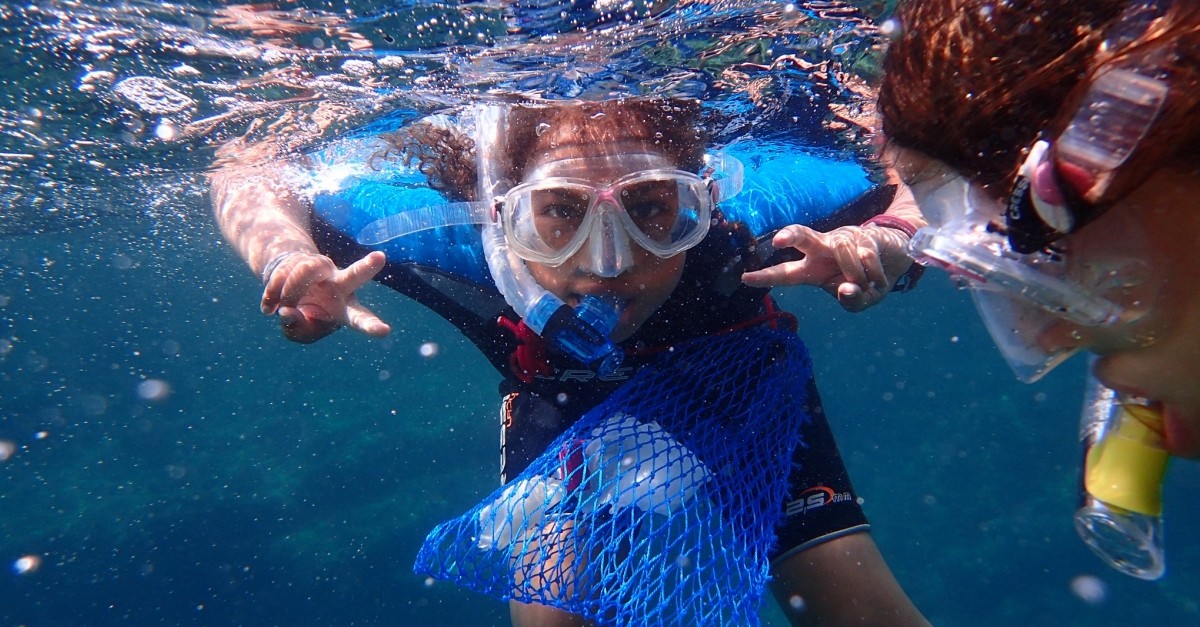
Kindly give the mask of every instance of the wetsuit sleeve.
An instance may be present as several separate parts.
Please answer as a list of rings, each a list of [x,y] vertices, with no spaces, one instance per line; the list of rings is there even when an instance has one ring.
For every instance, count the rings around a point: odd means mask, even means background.
[[[868,522],[857,498],[822,407],[814,382],[810,381],[807,410],[812,420],[805,428],[802,445],[797,447],[789,480],[788,495],[784,504],[784,519],[777,531],[777,543],[770,557],[772,562],[785,558],[818,544],[844,535],[869,529]]]

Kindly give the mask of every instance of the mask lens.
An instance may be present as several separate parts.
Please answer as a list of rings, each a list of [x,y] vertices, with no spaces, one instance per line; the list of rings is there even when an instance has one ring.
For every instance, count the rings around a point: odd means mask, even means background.
[[[702,183],[674,177],[663,177],[632,182],[621,189],[619,198],[629,220],[643,237],[643,244],[666,252],[680,242],[689,239],[697,230],[706,199],[698,194],[704,192]]]
[[[587,191],[571,187],[536,189],[530,195],[530,214],[538,239],[550,249],[557,250],[566,247],[581,227],[589,209],[592,196]]]
[[[552,264],[560,263],[578,248],[595,192],[590,186],[562,179],[547,179],[513,188],[506,196],[503,213],[504,226],[510,243],[518,254],[527,259]]]
[[[589,235],[594,233],[591,224],[603,214],[609,214],[612,220],[610,227],[623,228],[637,244],[661,258],[672,256],[698,243],[707,231],[712,209],[711,198],[703,181],[698,177],[681,171],[661,170],[640,173],[626,177],[607,187],[599,187],[578,179],[550,178],[519,186],[510,191],[505,200],[505,226],[515,250],[526,259],[551,264],[561,263],[577,251]]]

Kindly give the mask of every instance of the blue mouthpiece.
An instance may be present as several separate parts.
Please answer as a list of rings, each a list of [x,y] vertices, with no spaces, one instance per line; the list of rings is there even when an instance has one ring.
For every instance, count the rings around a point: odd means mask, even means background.
[[[542,336],[554,342],[567,353],[593,369],[601,376],[611,375],[623,362],[623,353],[609,338],[619,319],[621,308],[602,298],[590,295],[585,297],[574,310],[565,305],[558,308],[546,323]]]

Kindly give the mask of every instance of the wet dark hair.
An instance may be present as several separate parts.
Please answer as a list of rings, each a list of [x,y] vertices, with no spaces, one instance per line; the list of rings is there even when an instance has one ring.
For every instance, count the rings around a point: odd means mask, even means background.
[[[1149,133],[1138,145],[1136,152],[1117,170],[1117,181],[1098,202],[1110,203],[1131,190],[1169,159],[1184,158],[1196,163],[1200,133],[1200,6],[1193,2],[1177,2],[1141,36],[1112,50],[1101,45],[1121,21],[1129,0],[1013,0],[998,3],[991,0],[912,0],[901,5],[896,15],[901,31],[887,51],[878,108],[887,140],[938,159],[1000,195],[1006,194],[1026,153],[1040,132],[1055,138],[1066,126],[1094,78],[1117,61],[1143,54],[1157,46],[1170,46],[1160,72],[1170,84],[1170,96]]]
[[[654,147],[679,169],[696,173],[701,169],[708,142],[699,102],[691,99],[640,98],[595,102],[514,104],[507,112],[506,154],[498,157],[505,160],[507,166],[503,176],[511,181],[522,182],[526,171],[539,155],[552,148],[568,144],[602,146],[608,144],[638,142]],[[415,163],[431,185],[454,201],[476,201],[477,166],[474,142],[460,127],[433,120],[423,121],[385,137],[394,152],[401,153],[409,164]],[[759,269],[762,259],[750,253],[755,245],[754,234],[742,223],[727,221],[717,207],[708,235],[687,256],[683,281],[701,284],[733,261],[745,270]]]
[[[695,172],[701,168],[707,138],[701,129],[699,104],[696,100],[641,98],[598,102],[534,103],[512,104],[507,112],[504,154],[496,156],[507,165],[503,176],[512,181],[522,181],[526,170],[537,156],[554,147],[567,144],[600,146],[617,142],[643,142],[654,147],[679,168]],[[410,165],[415,162],[431,186],[454,200],[476,200],[477,165],[473,139],[462,129],[436,121],[423,121],[385,137],[393,151],[402,155]]]

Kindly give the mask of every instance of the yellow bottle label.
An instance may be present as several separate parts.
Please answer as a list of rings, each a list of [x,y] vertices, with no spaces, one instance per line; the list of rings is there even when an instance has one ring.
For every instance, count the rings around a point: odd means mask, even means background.
[[[1089,450],[1086,461],[1085,488],[1088,493],[1108,505],[1143,514],[1158,517],[1162,512],[1161,486],[1165,472],[1168,456],[1161,443],[1161,416],[1153,409],[1141,406],[1124,406],[1119,420],[1119,424]]]

